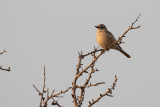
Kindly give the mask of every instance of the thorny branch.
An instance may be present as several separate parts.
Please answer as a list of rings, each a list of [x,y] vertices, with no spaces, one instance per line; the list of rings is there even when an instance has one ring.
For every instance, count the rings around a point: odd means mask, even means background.
[[[112,44],[107,48],[110,49],[110,47],[114,45],[115,43],[119,43],[120,44],[125,42],[122,42],[122,38],[126,36],[124,35],[129,32],[127,31],[133,30],[131,29],[136,29],[140,28],[140,26],[134,27],[133,26],[138,20],[141,15],[141,13],[137,18],[131,25],[132,26],[128,26],[130,27],[118,38],[120,39],[118,39],[114,42],[112,43],[114,44]]]
[[[45,73],[46,75],[45,67],[44,65],[44,74],[43,85],[42,92],[38,90],[38,89],[34,84],[33,86],[35,89],[39,94],[40,97],[41,95],[40,104],[39,102],[39,107],[47,107],[48,103],[48,102],[51,98],[53,100],[52,105],[57,105],[59,107],[63,107],[59,105],[61,104],[59,104],[57,100],[56,102],[54,99],[54,97],[60,97],[58,98],[62,97],[58,95],[64,94],[70,90],[71,88],[72,87],[67,88],[67,89],[56,94],[54,94],[55,90],[52,91],[51,95],[49,95],[49,89],[46,90],[48,91],[45,90],[46,84],[46,77]],[[44,95],[47,94],[46,96]]]
[[[112,91],[114,90],[117,80],[118,80],[116,76],[115,75],[115,79],[112,85],[111,84],[111,88],[107,88],[109,89],[103,94],[99,94],[101,95],[95,100],[92,99],[92,102],[89,101],[89,103],[88,107],[90,107],[99,101],[102,97],[107,96],[113,97],[112,96]]]
[[[81,86],[77,86],[77,88],[88,88],[93,86],[97,86],[101,84],[105,84],[105,82],[98,82],[100,83],[92,84],[90,82],[90,85]]]
[[[129,33],[127,32],[133,29],[137,29],[141,27],[140,26],[134,27],[134,25],[138,20],[141,14],[140,14],[127,30],[113,43],[105,50],[103,49],[96,49],[95,47],[94,51],[90,52],[86,54],[83,54],[83,52],[79,53],[79,59],[76,70],[77,71],[73,81],[72,84],[72,94],[71,94],[73,99],[74,107],[81,107],[82,104],[84,99],[85,93],[85,88],[89,88],[90,84],[89,86],[88,84],[92,76],[92,74],[96,72],[97,71],[99,71],[95,68],[94,67],[95,63],[102,54],[103,54],[111,48],[114,44],[118,43],[120,44],[125,42],[122,42],[122,38],[125,37],[126,33]],[[118,80],[116,76],[115,75],[115,80],[112,86],[108,89],[106,93],[102,94],[100,94],[100,98],[99,96],[96,100],[89,103],[89,107],[96,103],[103,97],[107,95],[109,96],[113,96],[108,94],[110,93],[111,94],[113,89],[115,88],[115,85],[117,81]],[[88,70],[89,69],[90,69],[90,73],[89,73],[88,77],[84,83],[84,85],[83,86],[79,86],[77,85],[77,81],[84,72],[85,74]],[[83,64],[81,63],[83,59],[87,56],[89,55],[92,55],[93,57],[93,59],[90,64],[83,69],[81,71],[80,69]],[[77,88],[80,88],[81,90],[80,96],[78,96],[76,92]],[[100,51],[101,52],[97,55],[95,55],[95,54]],[[97,82],[96,84],[98,84]]]

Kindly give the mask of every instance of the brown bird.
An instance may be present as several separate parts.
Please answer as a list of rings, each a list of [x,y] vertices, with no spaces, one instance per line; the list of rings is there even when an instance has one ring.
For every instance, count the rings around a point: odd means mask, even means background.
[[[112,33],[109,31],[108,30],[104,24],[99,24],[98,26],[94,26],[97,28],[97,33],[96,38],[97,42],[99,45],[100,46],[105,49],[107,49],[112,43],[116,41],[116,40]],[[118,43],[115,43],[112,47],[111,45],[111,49],[115,49],[119,51],[127,57],[130,58],[130,55],[129,55],[122,49]]]

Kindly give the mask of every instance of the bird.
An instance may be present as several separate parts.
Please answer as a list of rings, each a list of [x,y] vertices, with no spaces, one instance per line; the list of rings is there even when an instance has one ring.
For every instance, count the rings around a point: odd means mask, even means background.
[[[117,50],[121,52],[123,54],[128,58],[130,58],[130,55],[123,50],[117,42],[114,44],[113,44],[116,40],[112,33],[110,32],[104,24],[100,24],[94,27],[98,28],[97,29],[96,39],[98,44],[99,44],[99,46],[106,50],[106,48],[107,50],[109,46],[111,45],[113,45],[109,48]]]

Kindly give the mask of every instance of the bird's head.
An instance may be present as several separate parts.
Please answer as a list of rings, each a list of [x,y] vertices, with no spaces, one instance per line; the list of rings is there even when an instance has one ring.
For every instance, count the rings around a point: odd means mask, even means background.
[[[94,27],[98,28],[97,29],[97,31],[107,31],[107,29],[105,25],[104,24],[100,24]]]

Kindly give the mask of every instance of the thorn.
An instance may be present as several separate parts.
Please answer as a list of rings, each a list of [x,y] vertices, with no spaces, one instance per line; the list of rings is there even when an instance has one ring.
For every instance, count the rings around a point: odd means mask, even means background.
[[[9,66],[7,71],[10,71],[11,70]]]
[[[94,51],[96,49],[95,45],[94,47]]]
[[[81,51],[81,56],[83,52],[84,51]]]
[[[74,98],[74,96],[75,95],[71,94],[72,98]]]
[[[84,73],[88,73],[88,71],[84,71]]]
[[[80,54],[80,52],[78,51],[79,56]]]
[[[118,80],[117,76],[115,74],[115,79]]]

